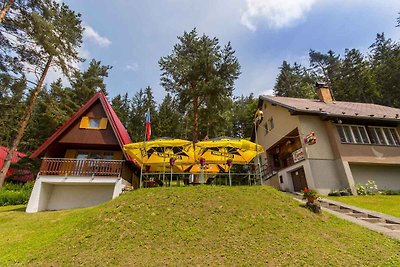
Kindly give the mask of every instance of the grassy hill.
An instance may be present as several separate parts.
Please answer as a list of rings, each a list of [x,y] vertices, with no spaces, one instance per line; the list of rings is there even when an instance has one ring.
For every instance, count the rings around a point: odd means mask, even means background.
[[[357,266],[364,265],[400,265],[400,242],[326,214],[315,215],[284,194],[268,187],[224,187],[200,186],[196,187],[143,189],[126,194],[113,201],[91,208],[29,214],[23,212],[23,206],[0,208],[0,265],[33,265],[37,266],[80,265],[98,266],[115,265],[159,266],[164,265],[260,265],[266,266],[287,265],[299,266],[304,265],[322,266],[331,265]]]

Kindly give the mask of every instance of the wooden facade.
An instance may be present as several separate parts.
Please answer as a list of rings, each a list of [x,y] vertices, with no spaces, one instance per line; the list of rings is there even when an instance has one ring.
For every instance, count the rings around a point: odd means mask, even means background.
[[[36,151],[33,153],[33,157],[42,157],[42,164],[38,175],[80,176],[83,177],[121,177],[128,182],[135,185],[138,170],[133,161],[123,150],[123,145],[131,142],[129,136],[105,97],[102,93],[98,93],[84,106]],[[101,124],[93,127],[89,124],[91,119],[97,120]]]

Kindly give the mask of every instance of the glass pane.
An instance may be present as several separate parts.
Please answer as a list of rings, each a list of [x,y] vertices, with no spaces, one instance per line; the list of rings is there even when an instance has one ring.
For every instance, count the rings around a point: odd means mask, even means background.
[[[89,155],[89,153],[80,151],[78,151],[76,158],[79,159],[87,159]]]
[[[274,127],[274,122],[272,117],[270,120],[270,129],[271,131]]]
[[[368,144],[370,143],[368,137],[367,133],[364,127],[359,127],[359,131],[361,135],[362,140],[364,144]]]
[[[381,128],[374,128],[376,133],[377,137],[378,144],[386,144],[385,137],[384,139],[383,133]]]
[[[106,152],[106,154],[105,152],[103,158],[106,160],[113,160],[114,158],[114,153],[110,152]]]
[[[102,157],[103,156],[99,153],[94,152],[90,154],[90,159],[101,159]]]
[[[393,145],[395,144],[391,134],[389,128],[383,128],[383,131],[387,141],[389,145]]]
[[[392,135],[393,141],[394,139],[394,144],[396,145],[400,145],[400,144],[397,133],[396,129],[391,128],[390,131]]]
[[[375,129],[370,127],[367,128],[367,129],[371,143],[373,144],[377,144],[378,143],[377,141],[377,137],[375,131]]]
[[[361,136],[361,135],[358,130],[358,127],[356,126],[352,126],[351,129],[353,133],[353,135],[355,139],[355,143],[363,143]]]
[[[100,126],[100,119],[94,118],[90,118],[89,121],[89,127],[92,128],[99,128]]]
[[[346,136],[348,143],[355,143],[354,139],[351,132],[351,128],[348,126],[343,126],[344,132]]]
[[[346,139],[345,134],[343,130],[343,127],[339,125],[336,126],[340,137],[340,139],[342,143],[346,143],[347,142]]]

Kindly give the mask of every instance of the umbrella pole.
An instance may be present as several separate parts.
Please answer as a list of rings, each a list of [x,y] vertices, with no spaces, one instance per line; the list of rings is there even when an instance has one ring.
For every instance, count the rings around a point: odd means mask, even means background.
[[[142,188],[142,180],[143,168],[143,164],[141,164],[141,170],[140,175],[139,188]]]
[[[229,185],[232,186],[231,174],[230,169],[230,167],[228,171],[229,175]]]
[[[171,165],[170,172],[170,186],[172,186],[172,167]]]

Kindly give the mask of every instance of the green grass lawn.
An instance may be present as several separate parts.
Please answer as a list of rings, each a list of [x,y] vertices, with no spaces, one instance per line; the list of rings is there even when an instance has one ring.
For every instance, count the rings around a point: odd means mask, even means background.
[[[368,195],[364,196],[357,196],[335,197],[326,197],[328,198],[337,201],[363,208],[368,209],[379,212],[398,217],[400,218],[400,195]]]
[[[125,266],[203,265],[266,266],[288,265],[293,266],[364,266],[369,265],[400,266],[400,242],[327,214],[317,215],[304,208],[296,201],[284,194],[266,186],[244,187],[198,186],[177,188],[157,188],[137,190],[96,207],[62,211],[27,214],[23,212],[23,206],[4,207],[0,209],[0,265],[69,266],[73,265],[100,266],[116,265]]]

